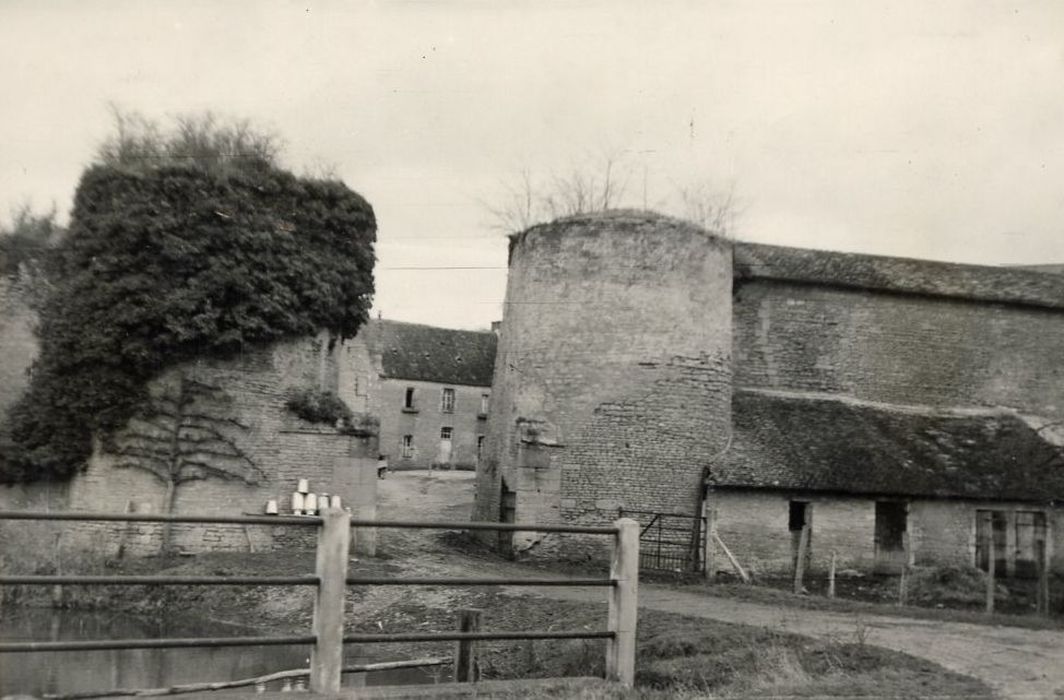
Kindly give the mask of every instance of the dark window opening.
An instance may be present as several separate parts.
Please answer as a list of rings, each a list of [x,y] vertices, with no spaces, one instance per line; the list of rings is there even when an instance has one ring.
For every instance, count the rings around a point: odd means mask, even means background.
[[[410,409],[414,408],[414,393],[415,391],[413,387],[408,387],[405,392],[404,404],[404,408]]]
[[[800,532],[806,523],[807,517],[807,511],[810,505],[808,502],[800,501],[791,501],[789,505],[789,531],[794,532]]]

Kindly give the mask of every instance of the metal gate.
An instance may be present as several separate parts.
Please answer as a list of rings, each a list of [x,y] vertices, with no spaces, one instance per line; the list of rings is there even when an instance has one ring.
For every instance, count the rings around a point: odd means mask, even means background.
[[[619,509],[619,516],[633,519],[640,523],[640,569],[657,571],[703,573],[705,568],[704,554],[705,550],[706,522],[704,517],[681,514],[639,510]]]

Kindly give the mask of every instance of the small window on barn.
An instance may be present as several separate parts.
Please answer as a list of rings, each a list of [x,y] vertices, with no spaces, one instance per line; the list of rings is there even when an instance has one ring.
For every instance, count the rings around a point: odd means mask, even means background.
[[[490,397],[490,395],[485,393],[481,395],[481,401],[479,414],[483,415],[487,415]]]
[[[442,390],[441,401],[441,412],[446,413],[453,413],[455,408],[455,390],[452,388],[445,388]]]
[[[476,451],[476,461],[479,466],[480,461],[481,461],[485,437],[486,436],[482,435],[477,436]]]
[[[414,455],[413,435],[403,435],[401,442],[401,457],[404,459],[412,459]]]
[[[404,403],[403,408],[408,409],[414,409],[415,391],[414,387],[409,387],[405,389]]]
[[[800,532],[805,524],[807,517],[807,510],[809,506],[809,502],[799,501],[791,501],[789,504],[789,531],[794,532]]]

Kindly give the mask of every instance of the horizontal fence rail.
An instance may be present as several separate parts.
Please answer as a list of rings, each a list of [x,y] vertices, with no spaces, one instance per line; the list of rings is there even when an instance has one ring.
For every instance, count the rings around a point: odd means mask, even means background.
[[[247,576],[126,576],[104,575],[0,575],[0,585],[116,585],[141,586],[176,585],[254,585],[277,586],[318,586],[320,582],[316,576],[259,577]]]
[[[90,585],[153,586],[194,585],[314,586],[317,590],[311,636],[219,637],[29,642],[1,642],[0,652],[44,652],[254,646],[312,645],[310,676],[314,692],[337,692],[342,668],[342,643],[458,642],[464,646],[476,641],[559,639],[606,639],[606,677],[631,686],[634,673],[636,598],[638,575],[639,526],[635,521],[620,519],[611,526],[550,525],[528,523],[387,521],[352,519],[346,511],[331,509],[318,516],[246,515],[242,516],[129,513],[0,511],[0,520],[189,523],[312,527],[319,529],[316,575],[290,576],[132,576],[63,574],[57,575],[0,575],[0,586],[29,585]],[[351,537],[361,528],[425,529],[481,531],[515,531],[612,536],[614,543],[610,578],[589,579],[536,579],[509,577],[363,577],[346,575]],[[343,633],[345,587],[362,585],[415,586],[537,586],[600,587],[609,589],[609,630],[419,632],[415,633]]]
[[[575,587],[612,587],[616,583],[611,579],[532,579],[510,578],[391,578],[369,577],[348,577],[346,581],[347,585],[400,585],[423,586],[534,586]]]
[[[316,637],[312,635],[296,636],[256,637],[219,637],[151,639],[102,640],[39,642],[10,642],[0,643],[0,652],[36,652],[114,650],[133,649],[164,649],[168,648],[258,646],[303,645],[312,645],[316,643]]]
[[[550,533],[590,534],[599,535],[618,535],[618,527],[600,526],[578,526],[520,523],[484,522],[434,522],[412,521],[380,521],[374,520],[352,519],[350,523],[351,527],[366,527],[408,529],[426,529],[515,531],[524,531]]]
[[[229,516],[199,514],[181,515],[142,513],[110,513],[83,511],[49,512],[15,511],[0,511],[0,520],[86,521],[111,522],[143,522],[182,523],[283,525],[321,527],[324,518],[318,516],[283,516],[279,515]]]
[[[542,639],[613,639],[617,635],[611,631],[589,631],[569,630],[567,631],[548,631],[542,632],[528,631],[423,633],[403,633],[383,634],[373,633],[344,635],[344,643],[392,643],[450,641],[533,640]]]

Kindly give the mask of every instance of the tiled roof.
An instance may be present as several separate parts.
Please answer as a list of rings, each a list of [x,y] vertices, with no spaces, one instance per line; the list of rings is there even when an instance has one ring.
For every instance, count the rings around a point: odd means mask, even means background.
[[[371,320],[363,330],[370,353],[381,354],[384,376],[392,378],[428,381],[449,384],[480,386],[491,386],[497,341],[494,332],[457,330],[418,324],[384,320]]]
[[[1016,267],[994,267],[905,258],[846,253],[737,242],[734,249],[734,266],[736,279],[769,279],[906,293],[964,298],[990,302],[1009,303],[1054,308],[1064,308],[1064,276],[1050,272]]]
[[[1064,500],[1064,459],[1059,451],[1023,418],[1010,412],[955,413],[879,405],[835,398],[745,390],[733,394],[733,438],[729,449],[711,468],[711,481],[719,486],[773,488],[851,493],[1035,501]]]

